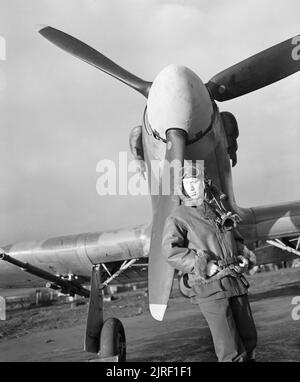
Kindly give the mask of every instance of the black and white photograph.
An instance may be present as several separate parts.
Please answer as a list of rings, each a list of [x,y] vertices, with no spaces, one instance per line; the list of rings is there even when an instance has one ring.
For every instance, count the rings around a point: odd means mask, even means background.
[[[105,377],[128,377],[132,379],[195,376],[193,365],[230,362],[259,363],[298,363],[300,359],[300,2],[292,0],[0,0],[0,302],[0,365],[15,363],[100,363]]]

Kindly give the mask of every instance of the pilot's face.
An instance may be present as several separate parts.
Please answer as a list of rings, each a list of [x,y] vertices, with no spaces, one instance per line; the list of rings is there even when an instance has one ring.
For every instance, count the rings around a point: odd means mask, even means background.
[[[204,199],[204,183],[201,179],[193,177],[183,178],[183,186],[186,193],[189,198],[193,199],[197,199],[201,198]]]

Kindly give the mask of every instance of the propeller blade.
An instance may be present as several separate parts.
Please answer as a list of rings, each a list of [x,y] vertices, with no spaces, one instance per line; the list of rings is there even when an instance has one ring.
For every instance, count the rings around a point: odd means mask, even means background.
[[[212,96],[216,101],[224,101],[229,100],[262,88],[280,80],[300,70],[300,36],[296,36],[250,57],[228,68],[214,76],[206,85]]]
[[[73,37],[61,31],[49,26],[43,26],[38,28],[38,32],[44,37],[55,45],[74,56],[112,76],[136,90],[142,94],[147,98],[152,83],[143,80],[125,70],[93,48]]]
[[[172,171],[170,178],[170,195],[160,195],[153,197],[153,208],[154,212],[153,216],[151,238],[149,257],[148,277],[149,295],[149,306],[151,315],[157,320],[161,321],[163,319],[169,298],[172,286],[174,273],[174,268],[168,264],[162,252],[162,236],[166,218],[172,213],[179,203],[178,197],[174,197],[175,186],[174,188],[174,174]],[[184,153],[186,142],[186,132],[178,129],[170,129],[166,135],[167,141],[166,148],[165,165],[163,171],[162,179],[169,178],[166,173],[168,166],[167,162],[171,163],[175,159],[179,160],[183,166]]]

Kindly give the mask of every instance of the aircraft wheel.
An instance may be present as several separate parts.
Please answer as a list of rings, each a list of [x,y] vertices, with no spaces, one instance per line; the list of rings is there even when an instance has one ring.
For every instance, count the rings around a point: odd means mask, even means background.
[[[112,357],[118,355],[119,362],[126,362],[126,340],[124,328],[120,320],[116,318],[108,318],[104,323],[101,331],[100,344],[100,354],[101,358],[106,358]]]

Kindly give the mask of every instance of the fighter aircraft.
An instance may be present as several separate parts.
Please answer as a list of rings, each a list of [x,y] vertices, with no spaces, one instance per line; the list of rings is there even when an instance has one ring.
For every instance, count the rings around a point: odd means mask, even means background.
[[[119,320],[111,318],[103,322],[102,288],[140,260],[148,258],[148,284],[150,313],[157,321],[163,319],[167,306],[174,276],[174,269],[169,266],[162,253],[161,243],[165,218],[180,204],[180,199],[175,193],[176,178],[168,195],[160,187],[173,160],[178,160],[182,164],[187,160],[204,160],[205,174],[226,197],[224,204],[227,211],[240,217],[239,229],[247,245],[258,252],[258,264],[270,263],[275,259],[290,259],[300,255],[300,201],[249,208],[242,208],[237,205],[233,190],[231,169],[237,162],[237,140],[239,133],[237,122],[233,114],[219,110],[217,103],[233,99],[267,86],[300,70],[300,34],[261,52],[222,71],[204,83],[196,73],[183,65],[170,65],[163,69],[152,82],[146,81],[130,73],[88,45],[65,33],[49,26],[40,26],[38,32],[56,46],[119,80],[144,96],[146,103],[141,125],[134,128],[130,134],[131,150],[136,159],[144,162],[150,189],[153,184],[159,187],[159,193],[151,195],[153,215],[151,223],[128,230],[90,233],[53,238],[37,242],[19,243],[3,247],[1,257],[3,261],[0,267],[0,287],[14,286],[28,284],[42,278],[48,280],[49,287],[60,288],[64,293],[80,294],[90,298],[85,340],[85,350],[97,354],[103,360],[113,359],[123,361],[126,357],[126,346],[124,328]],[[160,160],[162,170],[158,175],[152,171],[151,160]],[[275,257],[269,250],[272,246],[279,247]],[[117,271],[112,264],[121,264]],[[17,268],[27,271],[26,277]],[[90,282],[90,290],[84,286]]]

